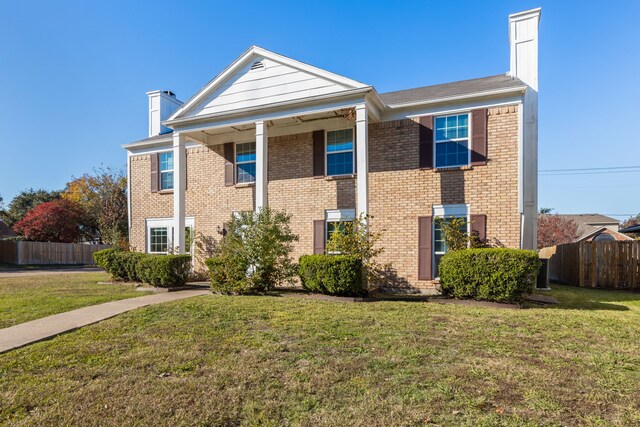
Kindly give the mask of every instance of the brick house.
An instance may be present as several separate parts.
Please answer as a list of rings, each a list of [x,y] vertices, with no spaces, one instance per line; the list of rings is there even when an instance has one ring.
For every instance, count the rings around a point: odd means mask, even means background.
[[[465,217],[469,231],[514,248],[535,248],[537,201],[537,52],[540,9],[509,15],[510,71],[506,74],[380,94],[376,88],[254,46],[249,49],[184,104],[169,91],[149,91],[149,137],[123,146],[128,152],[130,242],[137,250],[162,254],[173,248],[183,252],[190,232],[219,239],[223,225],[234,212],[257,210],[266,205],[292,213],[292,230],[300,236],[293,256],[322,252],[335,224],[369,214],[372,228],[385,229],[383,262],[392,262],[395,276],[388,286],[425,290],[432,288],[440,257],[446,250],[436,217]]]

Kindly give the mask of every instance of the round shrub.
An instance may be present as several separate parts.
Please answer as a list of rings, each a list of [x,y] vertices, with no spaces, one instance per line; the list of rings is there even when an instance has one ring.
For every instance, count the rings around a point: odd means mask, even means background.
[[[332,295],[353,296],[363,295],[365,293],[362,278],[362,260],[356,257],[345,255],[331,255],[321,254],[319,255],[305,255],[300,258],[299,269],[299,274],[301,281],[303,287],[309,291]]]
[[[174,287],[183,286],[187,281],[191,268],[191,255],[146,255],[138,260],[136,269],[138,278],[143,282],[158,287]]]
[[[226,258],[221,255],[206,260],[205,263],[208,268],[212,291],[227,294],[241,294],[249,292],[251,288],[246,275],[247,268],[245,264],[236,260]]]
[[[540,261],[535,251],[503,248],[486,248],[482,249],[468,249],[456,251],[451,251],[444,255],[439,265],[440,283],[442,294],[462,299],[471,299],[502,302],[522,302],[527,294],[531,293],[535,285],[537,274],[540,267]]]

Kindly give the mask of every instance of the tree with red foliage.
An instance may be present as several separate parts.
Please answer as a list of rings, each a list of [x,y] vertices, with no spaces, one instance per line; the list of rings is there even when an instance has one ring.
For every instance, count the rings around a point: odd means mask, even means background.
[[[83,213],[80,207],[75,203],[69,200],[63,199],[58,199],[50,202],[41,203],[26,213],[23,219],[18,222],[13,226],[13,230],[27,239],[33,241],[70,243],[78,241],[80,234],[80,229],[83,218]]]
[[[555,215],[539,215],[537,220],[538,228],[537,244],[538,249],[542,248],[575,241],[578,237],[578,226],[573,220],[564,218],[557,214]]]
[[[640,214],[636,214],[638,215],[632,216],[630,217],[621,223],[619,227],[620,229],[624,229],[633,226],[640,224]]]

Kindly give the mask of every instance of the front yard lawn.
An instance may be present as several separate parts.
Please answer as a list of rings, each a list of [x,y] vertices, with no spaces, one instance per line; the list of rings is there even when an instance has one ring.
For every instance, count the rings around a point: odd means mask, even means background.
[[[555,285],[552,294],[564,304],[559,306],[513,310],[413,302],[342,303],[291,298],[248,296],[205,296],[140,309],[56,338],[0,355],[0,423],[19,425],[364,425],[369,426],[396,425],[639,425],[640,413],[640,294],[576,289]]]
[[[145,295],[146,293],[138,292],[130,285],[98,285],[97,282],[108,280],[107,273],[95,272],[97,273],[77,273],[4,277],[0,277],[0,328],[4,328],[39,318],[95,304]]]

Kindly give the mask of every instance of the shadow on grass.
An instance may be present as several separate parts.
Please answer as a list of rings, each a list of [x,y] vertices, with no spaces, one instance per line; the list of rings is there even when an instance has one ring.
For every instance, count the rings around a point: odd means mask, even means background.
[[[551,283],[551,292],[536,292],[542,295],[549,295],[557,299],[560,304],[546,307],[546,308],[557,309],[596,310],[627,311],[635,306],[640,310],[640,293],[636,291],[626,290],[615,290],[582,288],[556,283]]]

